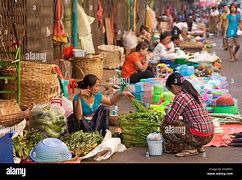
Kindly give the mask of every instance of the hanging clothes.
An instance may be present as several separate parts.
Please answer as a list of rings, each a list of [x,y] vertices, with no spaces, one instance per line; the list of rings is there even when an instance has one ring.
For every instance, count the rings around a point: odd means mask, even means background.
[[[64,27],[62,21],[62,0],[56,0],[55,3],[55,14],[54,27],[53,40],[57,43],[67,43],[67,36],[64,30]]]
[[[77,10],[78,22],[77,26],[79,38],[81,44],[80,44],[82,49],[86,50],[87,53],[95,53],[95,49],[94,49],[92,37],[91,30],[91,24],[93,23],[94,19],[93,17],[87,15],[84,10],[83,7],[80,6],[78,2],[77,6]]]
[[[102,7],[101,0],[98,0],[98,2],[97,15],[99,27],[102,27],[103,25],[103,11]]]

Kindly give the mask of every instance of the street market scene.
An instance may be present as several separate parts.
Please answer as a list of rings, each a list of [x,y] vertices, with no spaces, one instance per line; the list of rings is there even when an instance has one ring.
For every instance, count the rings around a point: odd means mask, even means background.
[[[242,49],[240,48],[242,32],[242,1],[222,0],[74,0],[0,0],[0,152],[0,163],[31,164],[58,163],[62,164],[121,163],[242,163],[242,115],[242,90]]]

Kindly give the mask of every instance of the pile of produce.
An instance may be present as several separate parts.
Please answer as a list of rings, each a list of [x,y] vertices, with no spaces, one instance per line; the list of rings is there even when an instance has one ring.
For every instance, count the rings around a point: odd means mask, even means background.
[[[69,135],[66,137],[62,138],[62,140],[75,155],[80,156],[84,156],[90,152],[92,150],[99,144],[102,142],[103,138],[103,136],[97,132],[84,132],[81,130]]]
[[[39,130],[30,129],[32,130],[24,130],[23,132],[23,136],[18,136],[13,139],[14,152],[15,156],[21,159],[26,159],[29,155],[31,150],[37,143],[43,139],[42,135],[37,131]]]
[[[129,147],[132,146],[147,146],[147,135],[154,132],[160,132],[160,127],[164,114],[165,113],[156,112],[146,108],[139,102],[136,100],[132,99],[132,103],[134,104],[137,109],[137,112],[131,113],[127,115],[120,116],[119,120],[120,124],[119,124],[123,131],[122,134],[122,141],[125,145]]]
[[[65,110],[61,107],[59,106],[47,105],[43,107],[39,106],[33,108],[31,112],[31,116],[30,125],[31,128],[38,129],[46,139],[48,137],[58,138],[60,137],[60,135],[64,133],[66,128],[66,119],[64,113],[65,115]]]
[[[122,134],[122,141],[125,145],[129,147],[132,146],[147,146],[147,142],[146,139],[147,135],[153,132],[160,132],[160,126],[164,115],[158,112],[154,112],[150,111],[152,112],[139,112],[131,113],[127,115],[121,116],[119,120],[120,124],[119,124],[123,131]]]

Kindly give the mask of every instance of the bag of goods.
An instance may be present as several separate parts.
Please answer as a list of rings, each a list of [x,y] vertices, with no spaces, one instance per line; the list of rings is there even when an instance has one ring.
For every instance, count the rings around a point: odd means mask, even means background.
[[[135,48],[138,42],[138,39],[135,33],[136,32],[130,31],[124,31],[123,40],[123,47],[128,49],[132,49]]]
[[[51,105],[38,105],[34,107],[33,108],[31,112],[30,123],[30,127],[38,130],[41,132],[44,138],[51,137],[55,138],[59,138],[65,131],[67,126],[66,127],[66,122],[65,111],[61,106]]]

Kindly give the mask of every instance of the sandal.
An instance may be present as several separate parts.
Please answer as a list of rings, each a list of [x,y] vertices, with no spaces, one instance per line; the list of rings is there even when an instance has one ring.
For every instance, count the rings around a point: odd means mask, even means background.
[[[232,62],[236,61],[233,59],[228,60],[231,62]]]
[[[202,147],[198,148],[197,149],[198,153],[202,153],[205,152],[205,149]]]
[[[184,150],[181,152],[176,154],[177,157],[183,157],[197,155],[198,153],[199,152],[195,149],[191,150]]]

